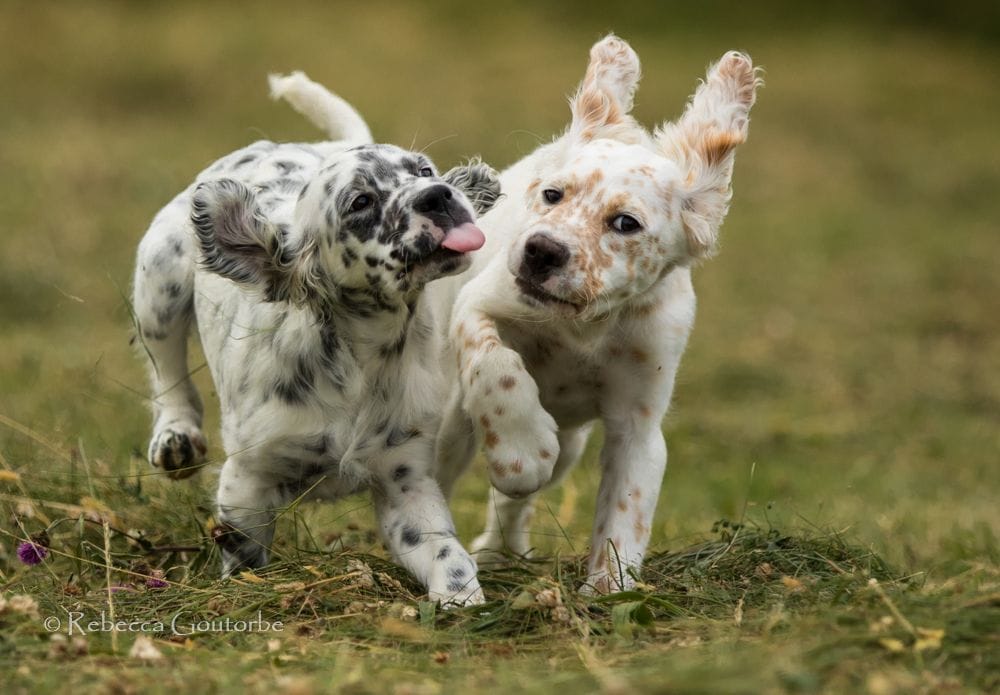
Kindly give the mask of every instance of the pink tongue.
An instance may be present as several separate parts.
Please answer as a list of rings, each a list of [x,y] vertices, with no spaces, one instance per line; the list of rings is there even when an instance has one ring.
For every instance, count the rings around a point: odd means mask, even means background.
[[[442,247],[461,253],[477,250],[482,247],[485,242],[485,238],[483,232],[472,223],[465,223],[449,230],[441,243]]]

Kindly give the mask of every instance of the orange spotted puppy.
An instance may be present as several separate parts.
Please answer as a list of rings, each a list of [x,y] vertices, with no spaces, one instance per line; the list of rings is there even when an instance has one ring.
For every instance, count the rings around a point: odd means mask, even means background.
[[[500,178],[505,196],[480,221],[488,242],[468,273],[428,288],[438,304],[453,304],[451,336],[459,372],[438,438],[438,476],[446,493],[482,444],[492,483],[486,530],[473,543],[481,562],[504,550],[523,555],[531,549],[528,525],[536,492],[562,478],[579,459],[594,421],[601,420],[605,430],[601,479],[592,536],[587,589],[604,592],[627,588],[643,560],[667,458],[661,423],[670,403],[675,376],[696,313],[690,267],[712,254],[729,204],[735,147],[747,137],[749,112],[761,80],[748,55],[730,51],[711,67],[680,119],[649,133],[629,116],[640,71],[638,57],[626,43],[611,35],[594,46],[586,76],[571,102],[572,122],[566,134],[506,170]]]

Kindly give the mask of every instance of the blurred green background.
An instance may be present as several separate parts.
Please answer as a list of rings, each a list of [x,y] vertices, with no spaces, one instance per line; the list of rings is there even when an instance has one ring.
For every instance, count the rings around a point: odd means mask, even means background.
[[[802,3],[622,3],[3,2],[0,42],[0,413],[65,448],[81,451],[112,477],[129,469],[132,449],[145,450],[148,427],[144,366],[127,344],[131,331],[126,304],[134,249],[152,215],[210,161],[255,139],[308,140],[320,137],[300,116],[267,98],[266,73],[301,69],[354,103],[379,140],[426,149],[442,168],[476,153],[500,169],[562,130],[569,118],[565,100],[583,74],[590,45],[610,30],[631,42],[645,66],[635,113],[647,126],[678,115],[708,63],[732,48],[746,50],[767,72],[746,144],[737,155],[734,204],[722,232],[722,253],[695,273],[700,312],[665,426],[671,457],[654,532],[654,548],[675,547],[707,532],[714,520],[748,513],[755,522],[843,529],[909,567],[933,569],[960,559],[998,559],[1000,468],[1000,81],[999,6],[973,3],[841,4],[819,7]],[[549,493],[536,518],[538,545],[548,551],[584,551],[598,472],[594,452],[564,488]],[[41,497],[67,472],[36,440],[0,424],[0,454]],[[485,484],[482,474],[468,476],[454,507],[465,539],[478,529]],[[211,499],[211,476],[177,485],[150,474],[144,483],[162,509],[181,496]],[[339,511],[313,510],[315,527],[335,531],[346,523]],[[212,440],[218,443],[215,401],[202,371]]]

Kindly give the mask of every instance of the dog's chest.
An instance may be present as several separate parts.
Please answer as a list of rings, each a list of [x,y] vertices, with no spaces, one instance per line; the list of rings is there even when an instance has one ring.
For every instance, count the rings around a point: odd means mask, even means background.
[[[604,372],[599,355],[582,350],[550,335],[542,335],[514,330],[506,333],[505,342],[521,355],[527,369],[538,386],[541,403],[560,425],[566,427],[582,424],[599,416],[601,395],[604,388]]]

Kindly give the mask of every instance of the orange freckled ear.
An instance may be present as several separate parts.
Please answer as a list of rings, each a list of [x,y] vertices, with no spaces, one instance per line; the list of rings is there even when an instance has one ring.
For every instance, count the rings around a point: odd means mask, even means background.
[[[733,152],[736,146],[743,143],[746,138],[744,133],[730,131],[724,132],[714,132],[708,135],[698,143],[699,153],[702,159],[708,166],[713,167],[720,165],[729,154]]]

